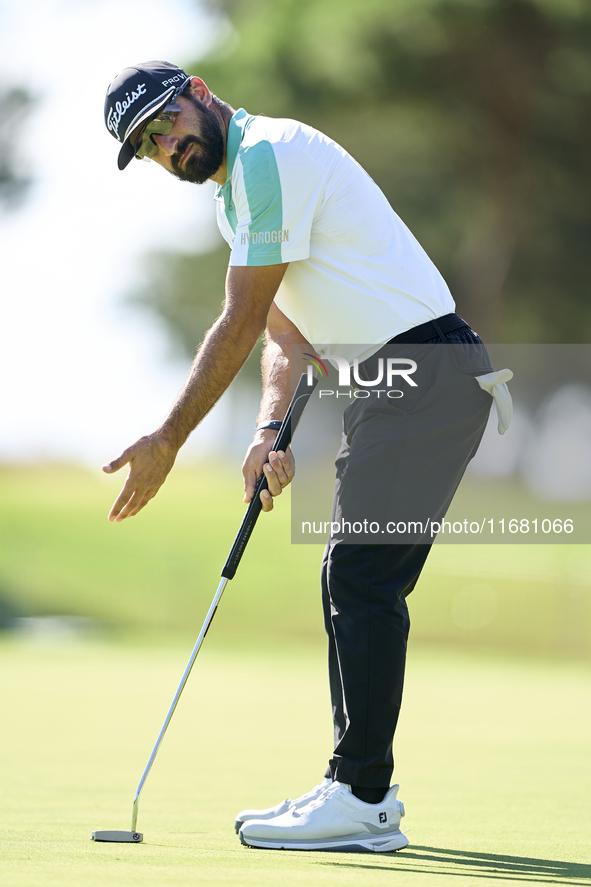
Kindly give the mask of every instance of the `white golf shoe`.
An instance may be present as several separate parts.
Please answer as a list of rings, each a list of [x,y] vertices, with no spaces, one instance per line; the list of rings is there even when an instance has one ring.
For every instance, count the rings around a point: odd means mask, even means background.
[[[306,805],[317,798],[324,790],[333,783],[330,779],[326,778],[308,792],[293,800],[288,798],[273,807],[262,809],[246,809],[237,814],[235,822],[235,829],[237,834],[242,826],[245,822],[254,819],[264,821],[274,818],[287,812],[293,807],[298,809]]]
[[[239,836],[242,843],[254,847],[271,849],[364,851],[385,852],[398,850],[408,845],[408,839],[400,831],[400,821],[404,813],[404,806],[396,797],[399,786],[395,785],[387,793],[382,802],[375,804],[365,803],[353,795],[349,786],[334,781],[322,791],[316,798],[300,808],[293,808],[268,820],[249,820],[240,828]]]

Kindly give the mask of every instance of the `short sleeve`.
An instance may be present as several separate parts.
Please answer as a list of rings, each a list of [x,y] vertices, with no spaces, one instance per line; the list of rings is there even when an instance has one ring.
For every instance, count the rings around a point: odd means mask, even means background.
[[[232,187],[237,219],[230,264],[260,266],[283,263],[307,258],[310,253],[310,239],[314,207],[302,199],[302,195],[294,199],[293,179],[298,169],[297,157],[291,158],[291,163],[279,163],[273,146],[268,140],[262,140],[239,150]]]

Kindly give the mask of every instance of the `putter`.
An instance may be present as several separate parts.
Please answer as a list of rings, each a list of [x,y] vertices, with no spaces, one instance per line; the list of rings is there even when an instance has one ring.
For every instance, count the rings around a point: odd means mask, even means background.
[[[98,842],[139,843],[143,842],[143,834],[137,831],[138,808],[140,795],[190,674],[198,653],[213,619],[227,582],[233,578],[262,508],[259,494],[268,487],[267,480],[263,472],[257,484],[253,497],[249,504],[221,574],[222,579],[218,587],[165,720],[136,791],[133,805],[131,831],[113,830],[97,830],[92,833],[91,839]],[[318,380],[310,374],[302,374],[287,411],[273,446],[273,450],[287,450],[298,422]]]

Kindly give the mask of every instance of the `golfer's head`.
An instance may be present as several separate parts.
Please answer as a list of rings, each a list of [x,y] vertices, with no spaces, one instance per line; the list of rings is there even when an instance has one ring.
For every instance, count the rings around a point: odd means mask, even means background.
[[[133,158],[154,160],[182,180],[200,184],[215,175],[224,162],[224,135],[223,118],[214,97],[203,81],[196,77],[190,77],[181,69],[164,61],[149,61],[126,69],[110,84],[105,101],[105,123],[112,135],[122,144],[118,160],[119,169],[124,169]]]

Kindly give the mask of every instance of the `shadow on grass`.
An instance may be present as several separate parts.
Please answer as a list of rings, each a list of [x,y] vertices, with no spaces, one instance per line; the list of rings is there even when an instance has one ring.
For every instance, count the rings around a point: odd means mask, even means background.
[[[413,845],[412,849],[406,849],[400,853],[388,853],[380,856],[386,864],[368,865],[342,861],[321,864],[364,869],[384,869],[395,871],[439,875],[511,880],[558,884],[570,884],[575,880],[577,884],[591,885],[591,865],[555,860],[493,854]],[[391,866],[385,860],[395,860],[401,864]],[[427,864],[418,867],[415,862]]]

